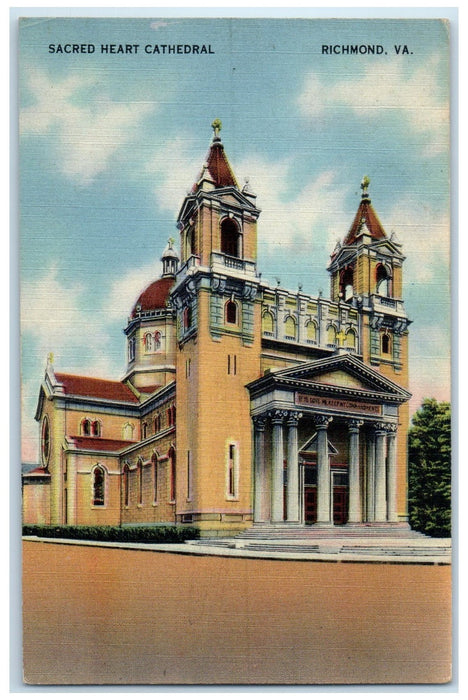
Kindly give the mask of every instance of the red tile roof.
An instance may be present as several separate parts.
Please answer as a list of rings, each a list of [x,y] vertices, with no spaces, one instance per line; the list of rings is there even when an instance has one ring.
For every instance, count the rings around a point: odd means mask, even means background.
[[[214,183],[216,188],[231,186],[238,188],[238,184],[235,177],[224,150],[224,147],[221,141],[215,140],[211,145],[206,161],[206,166],[210,176]],[[191,190],[194,192],[199,188],[196,182]]]
[[[131,316],[134,318],[139,311],[143,312],[152,310],[163,309],[167,306],[170,290],[174,284],[175,281],[173,277],[164,277],[150,284],[140,295],[133,308]]]
[[[54,373],[57,380],[63,387],[66,395],[85,396],[95,398],[100,398],[123,402],[138,403],[138,399],[128,386],[122,382],[118,381],[60,373]]]
[[[129,447],[136,443],[134,441],[130,441],[92,437],[75,436],[68,438],[73,441],[74,445],[79,449],[97,451],[112,452],[116,452],[126,447]]]
[[[347,236],[344,241],[343,245],[352,245],[360,234],[364,225],[366,225],[372,238],[376,240],[386,237],[386,234],[381,223],[368,198],[363,198],[359,206],[355,217]]]

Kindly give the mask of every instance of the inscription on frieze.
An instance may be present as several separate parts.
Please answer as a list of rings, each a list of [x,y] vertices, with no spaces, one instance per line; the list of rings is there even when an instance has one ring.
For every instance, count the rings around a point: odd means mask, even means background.
[[[373,415],[381,415],[381,406],[373,403],[357,400],[353,400],[334,398],[323,396],[317,396],[295,392],[295,402],[297,405],[313,407],[352,412],[367,413]]]

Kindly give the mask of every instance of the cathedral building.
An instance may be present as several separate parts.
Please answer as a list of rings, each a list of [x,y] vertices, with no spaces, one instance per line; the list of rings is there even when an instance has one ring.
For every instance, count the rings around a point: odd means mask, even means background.
[[[261,213],[248,183],[240,187],[225,152],[218,119],[213,124],[214,135],[202,170],[180,209],[178,220],[180,258],[171,238],[162,255],[162,275],[139,295],[126,324],[127,368],[121,382],[56,372],[49,359],[39,395],[36,417],[40,429],[41,465],[23,476],[23,518],[25,523],[96,525],[155,524],[194,524],[205,537],[238,533],[253,525],[339,527],[362,524],[407,527],[408,334],[408,322],[402,297],[402,247],[383,228],[368,196],[369,179],[364,178],[356,215],[341,244],[337,244],[329,261],[330,298],[270,286],[262,280],[257,268],[257,221]]]

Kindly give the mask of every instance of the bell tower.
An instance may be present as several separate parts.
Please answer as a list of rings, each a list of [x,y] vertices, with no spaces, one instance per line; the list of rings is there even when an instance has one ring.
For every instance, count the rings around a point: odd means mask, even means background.
[[[388,237],[371,203],[368,191],[370,180],[366,175],[361,182],[362,197],[352,225],[342,244],[337,243],[328,268],[331,282],[331,299],[358,307],[361,313],[361,352],[363,361],[379,368],[382,373],[406,387],[408,383],[407,370],[408,361],[407,344],[407,330],[410,322],[406,315],[402,294],[402,269],[404,258],[401,248],[393,233]]]
[[[207,535],[211,531],[238,531],[248,524],[252,517],[251,490],[251,431],[249,395],[245,385],[260,375],[261,305],[260,280],[256,268],[258,211],[255,197],[247,182],[241,190],[225,153],[220,136],[221,122],[216,119],[212,125],[214,133],[205,162],[197,179],[182,205],[178,219],[180,235],[181,263],[171,295],[177,318],[177,411],[178,421],[177,444],[178,475],[176,512],[178,521],[196,523]]]

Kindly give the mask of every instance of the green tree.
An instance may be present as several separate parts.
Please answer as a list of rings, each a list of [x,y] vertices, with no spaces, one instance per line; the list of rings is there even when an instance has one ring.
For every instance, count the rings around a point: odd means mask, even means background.
[[[409,458],[409,510],[410,524],[412,528],[434,537],[449,537],[451,530],[451,412],[449,403],[439,402],[434,399],[424,399],[421,408],[414,414],[408,436]]]

